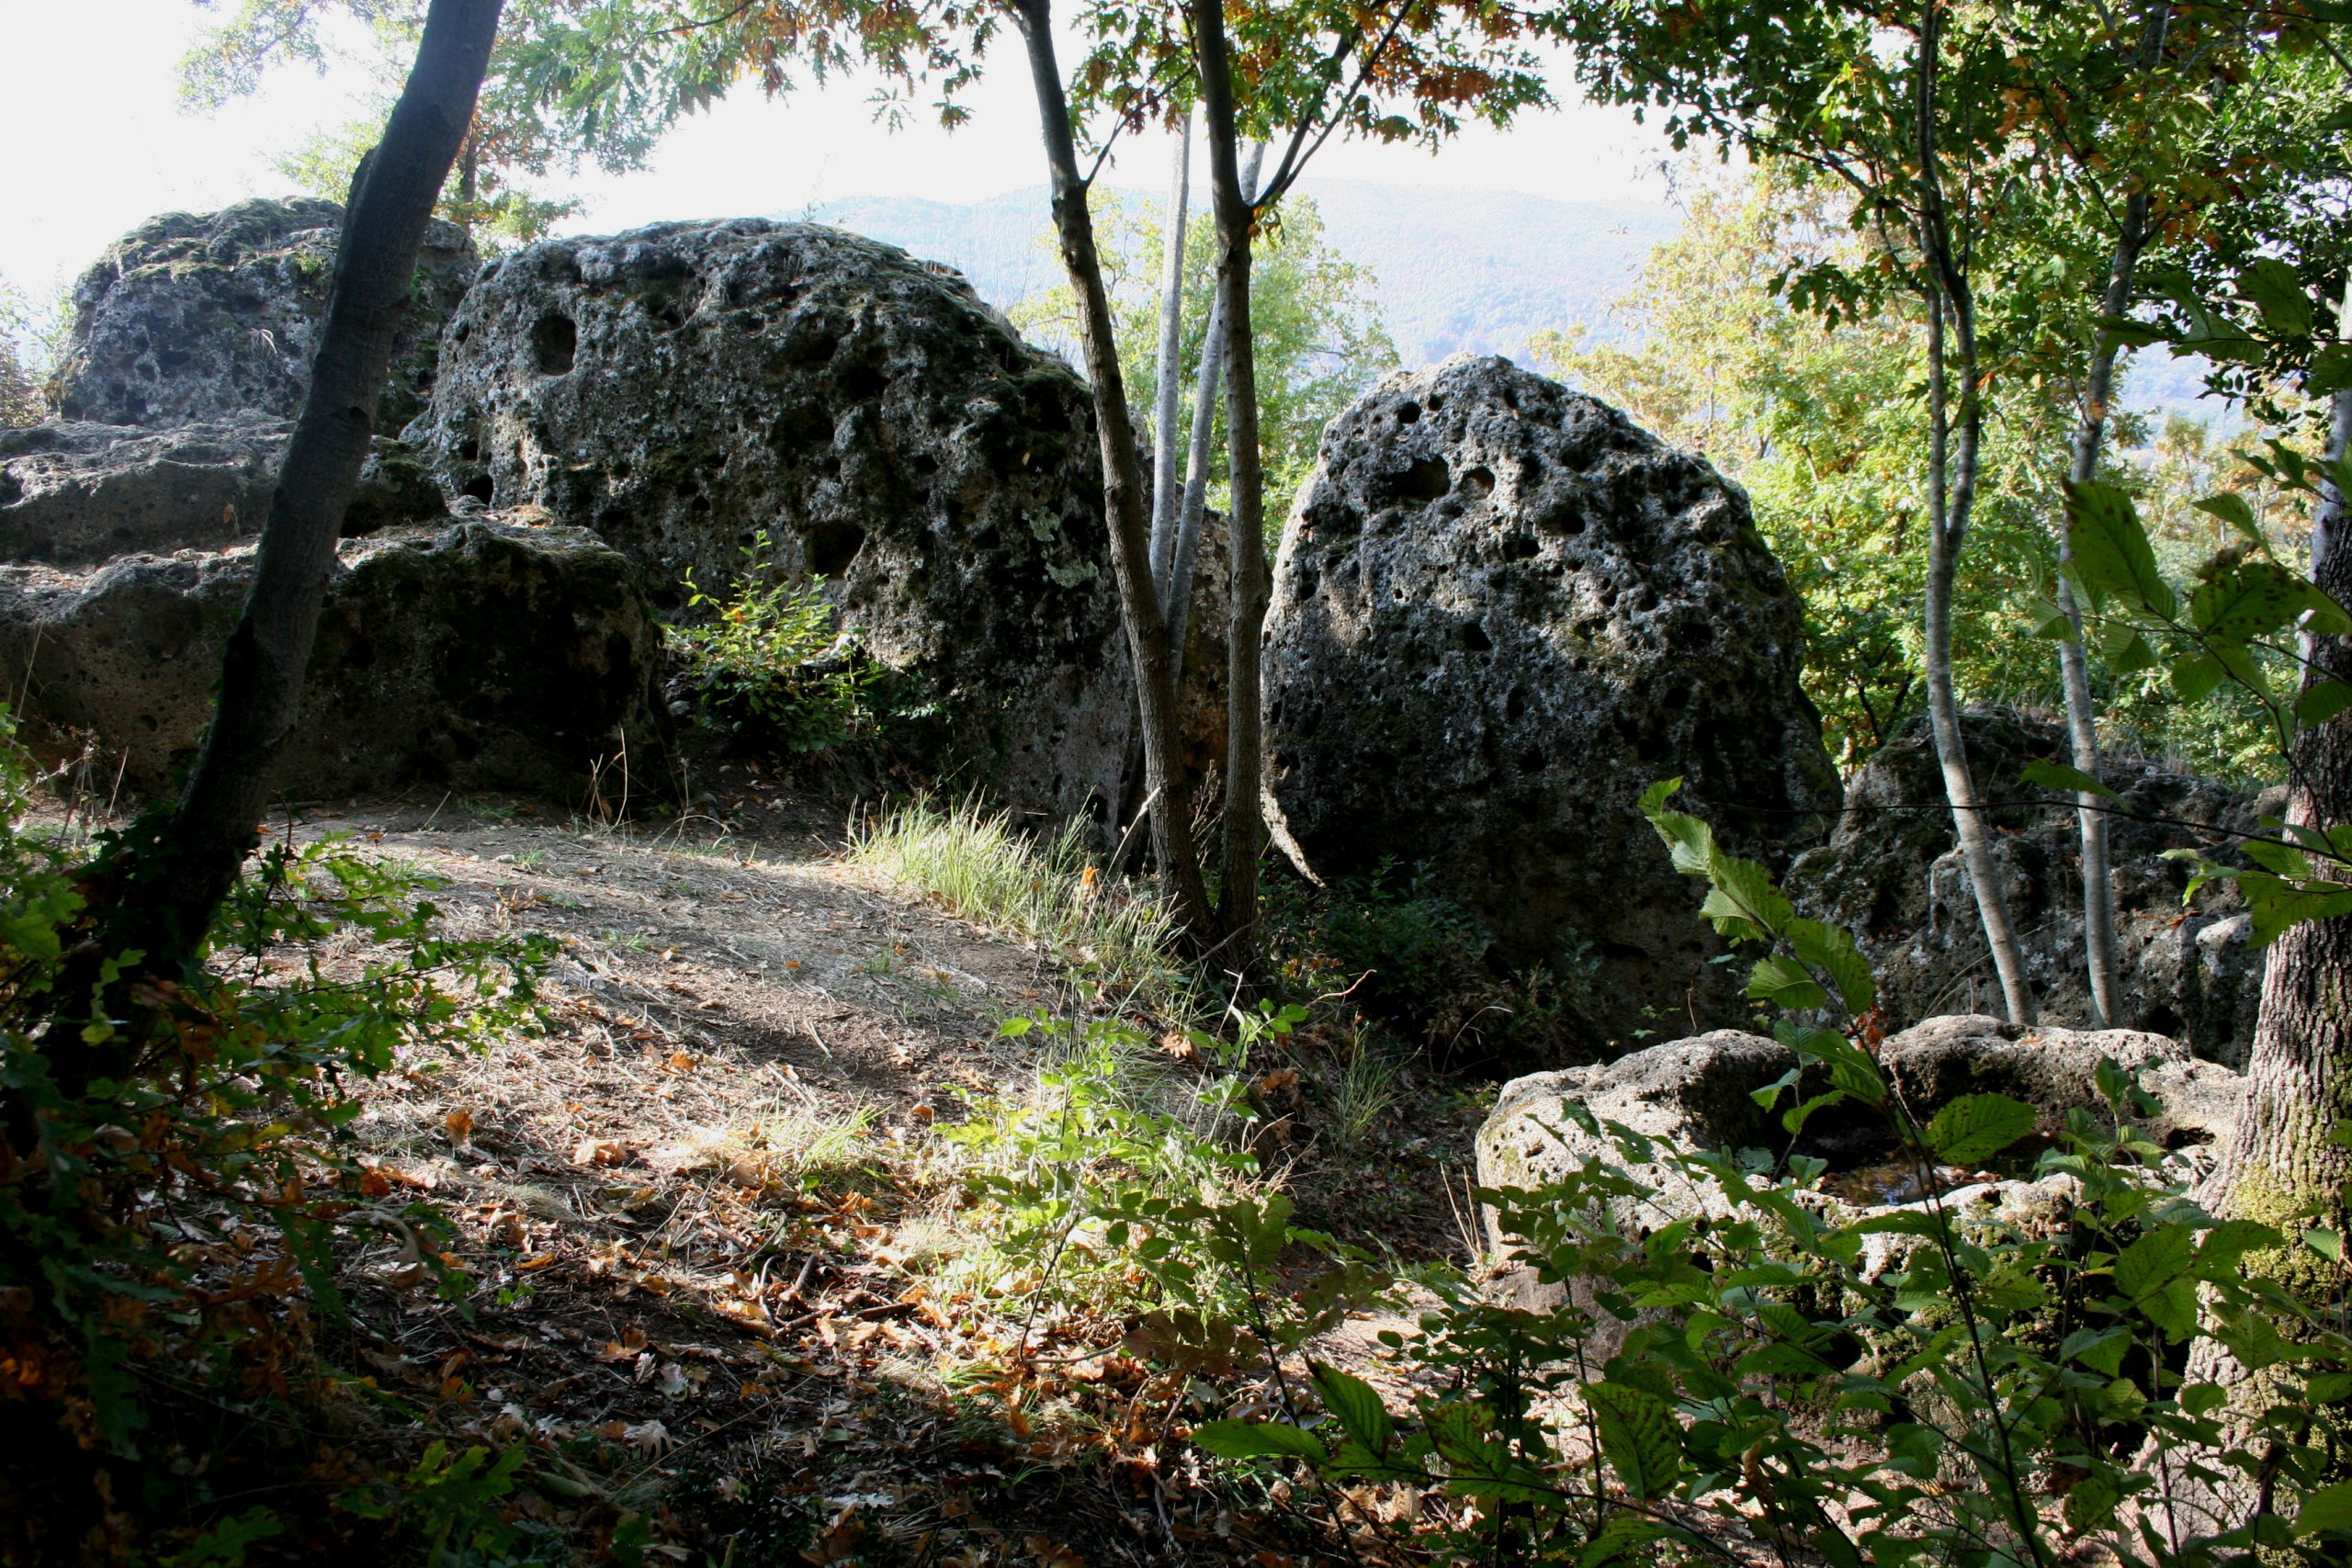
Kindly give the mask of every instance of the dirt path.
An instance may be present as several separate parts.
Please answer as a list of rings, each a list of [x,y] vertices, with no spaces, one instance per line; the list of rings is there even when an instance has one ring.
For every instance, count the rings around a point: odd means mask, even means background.
[[[413,803],[308,816],[296,835],[344,834],[442,883],[433,897],[459,933],[543,932],[560,944],[543,987],[550,1029],[477,1055],[423,1055],[370,1089],[353,1132],[394,1206],[413,1191],[451,1222],[438,1237],[393,1224],[348,1261],[355,1325],[342,1355],[437,1429],[495,1447],[529,1446],[527,1507],[570,1540],[633,1514],[681,1561],[780,1562],[1084,1563],[1252,1561],[1286,1542],[1252,1526],[1178,1433],[1211,1411],[1194,1384],[1102,1349],[1101,1326],[999,1319],[1003,1299],[963,1282],[973,1223],[936,1127],[965,1114],[961,1098],[1025,1090],[1043,1037],[1003,1038],[1002,1018],[1051,1006],[1064,976],[1055,957],[956,916],[854,865],[806,807],[753,794],[711,819],[653,834],[561,824],[504,802]],[[1306,1183],[1351,1212],[1427,1181],[1419,1136],[1401,1165]],[[1373,1373],[1400,1404],[1405,1388],[1373,1367],[1381,1320],[1351,1324],[1320,1351]],[[473,1279],[463,1303],[435,1289],[436,1253]]]

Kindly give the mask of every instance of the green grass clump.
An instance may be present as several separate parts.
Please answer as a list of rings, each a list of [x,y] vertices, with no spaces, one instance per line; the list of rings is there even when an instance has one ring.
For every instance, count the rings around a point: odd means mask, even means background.
[[[1091,971],[1107,996],[1165,991],[1179,984],[1172,920],[1157,902],[1102,878],[1087,846],[1085,823],[1073,820],[1051,841],[1020,833],[1006,815],[967,801],[950,807],[919,797],[870,820],[852,836],[852,862],[928,893],[952,911],[1042,943]]]

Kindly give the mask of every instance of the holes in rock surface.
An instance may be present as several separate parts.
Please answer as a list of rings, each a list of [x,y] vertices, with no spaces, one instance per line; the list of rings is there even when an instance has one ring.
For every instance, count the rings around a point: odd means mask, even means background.
[[[552,312],[541,317],[533,328],[532,340],[535,363],[539,374],[559,375],[569,373],[574,367],[579,334],[576,323],[570,316]]]
[[[1541,749],[1529,748],[1521,751],[1518,761],[1521,771],[1529,773],[1538,773],[1544,771],[1548,761]]]
[[[464,487],[461,493],[474,498],[488,505],[494,501],[494,482],[491,475],[484,473],[469,481]]]
[[[1502,542],[1502,555],[1506,561],[1520,561],[1532,558],[1539,551],[1539,544],[1531,534],[1514,533],[1505,536]]]
[[[1490,468],[1482,464],[1467,470],[1463,479],[1464,487],[1473,498],[1483,498],[1491,494],[1495,484],[1495,476]]]
[[[1446,495],[1451,488],[1451,476],[1447,466],[1442,459],[1425,458],[1412,463],[1397,479],[1397,489],[1405,498],[1424,502],[1435,502]]]
[[[836,383],[845,400],[870,401],[879,398],[888,388],[888,378],[871,364],[860,363],[849,366],[837,373]]]
[[[159,355],[159,362],[162,368],[168,371],[182,368],[192,361],[193,355],[187,350],[169,350]]]
[[[469,434],[458,442],[456,450],[457,457],[462,462],[471,463],[480,460],[481,449],[479,438]]]
[[[1311,569],[1302,569],[1295,574],[1296,598],[1306,599],[1314,595],[1319,584],[1318,574]]]
[[[2186,1022],[2177,1012],[2170,1007],[2160,1004],[2151,1011],[2142,1027],[2149,1032],[2178,1039],[2181,1035]]]
[[[1470,653],[1491,653],[1494,646],[1491,638],[1481,624],[1476,621],[1464,621],[1456,629],[1456,637],[1461,648]]]
[[[455,344],[462,344],[469,339],[472,324],[469,321],[461,321],[455,327],[453,335]]]
[[[1504,707],[1505,722],[1515,723],[1524,718],[1528,709],[1528,702],[1524,692],[1521,687],[1513,686],[1507,692]]]
[[[865,531],[854,524],[837,523],[819,525],[808,530],[804,536],[808,564],[811,572],[829,578],[838,577],[855,558],[866,539]]]
[[[1400,405],[1396,412],[1398,424],[1408,424],[1417,423],[1421,416],[1422,410],[1418,403],[1408,401]]]

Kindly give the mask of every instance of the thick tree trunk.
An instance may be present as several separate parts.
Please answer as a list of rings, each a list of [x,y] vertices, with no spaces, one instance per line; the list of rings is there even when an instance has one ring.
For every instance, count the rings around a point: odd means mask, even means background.
[[[2296,924],[2274,941],[2267,953],[2257,1027],[2248,1067],[2248,1100],[2210,1186],[2217,1213],[2280,1224],[2314,1201],[2339,1204],[2352,1154],[2330,1140],[2331,1130],[2352,1112],[2352,917]],[[2324,830],[2352,822],[2352,716],[2341,716],[2301,733],[2294,742],[2288,820]],[[2324,479],[2312,536],[2311,578],[2339,602],[2352,604],[2352,541],[2346,538],[2346,504],[2332,482]],[[2305,686],[2325,680],[2352,681],[2352,637],[2309,638]],[[2328,455],[2337,460],[2352,448],[2352,390],[2334,394]]]
[[[1918,239],[1928,270],[1929,448],[1928,480],[1929,552],[1923,636],[1931,727],[1955,828],[2010,1022],[2033,1022],[2037,1013],[1993,856],[1984,815],[1966,756],[1951,670],[1951,607],[1957,566],[1973,513],[1983,425],[1973,298],[1953,250],[1937,143],[1938,13],[1930,6],[1924,14],[1920,42],[1917,137],[1922,173]],[[1960,374],[1956,452],[1953,448],[1954,403],[1947,374],[1947,310]]]
[[[2196,1197],[2220,1219],[2246,1219],[2275,1225],[2293,1239],[2313,1222],[2344,1233],[2352,1221],[2344,1202],[2352,1154],[2333,1140],[2333,1130],[2352,1113],[2352,1013],[2346,989],[2352,982],[2352,916],[2295,924],[2276,939],[2267,953],[2259,1016],[2248,1066],[2246,1100],[2212,1174]],[[2352,822],[2352,716],[2340,716],[2300,734],[2294,742],[2288,820],[2323,829]],[[2233,1529],[2259,1504],[2252,1486],[2233,1482],[2219,1487],[2181,1479],[2181,1457],[2149,1450],[2140,1459],[2165,1484],[2147,1507],[2155,1523],[2173,1537]],[[2312,542],[2311,577],[2339,602],[2352,603],[2352,540],[2346,539],[2346,500],[2323,479]],[[2214,1339],[2203,1337],[2193,1343],[2183,1382],[2230,1389],[2232,1407],[2251,1416],[2271,1394],[2263,1378],[2251,1374]],[[2352,638],[2310,638],[2304,685],[2326,679],[2352,680]],[[2343,1285],[2318,1273],[2328,1266],[2291,1242],[2278,1261],[2288,1271],[2281,1282],[2324,1297]],[[2352,390],[2333,397],[2328,454],[2339,460],[2352,446]],[[2199,1456],[2220,1470],[2217,1454]]]
[[[1165,226],[1158,346],[1151,535],[1151,554],[1154,580],[1164,615],[1170,610],[1173,553],[1181,491],[1181,445],[1177,439],[1181,398],[1180,381],[1185,252],[1192,126],[1189,116],[1178,128]]]
[[[1262,801],[1261,681],[1261,634],[1272,591],[1264,542],[1263,479],[1250,298],[1254,205],[1239,167],[1238,138],[1222,0],[1193,0],[1193,23],[1219,244],[1218,287],[1227,324],[1227,373],[1232,503],[1230,515],[1231,611],[1228,633],[1228,728],[1225,803],[1225,838],[1219,916],[1240,967],[1249,968],[1257,949],[1259,871],[1266,842]]]
[[[1104,473],[1105,508],[1113,564],[1136,680],[1155,850],[1163,883],[1177,919],[1193,938],[1205,945],[1216,942],[1214,916],[1192,839],[1188,792],[1176,769],[1173,684],[1167,648],[1167,631],[1153,581],[1144,487],[1116,346],[1115,332],[1052,37],[1050,0],[1023,0],[1017,10],[1026,47],[1050,171],[1052,209],[1062,256],[1079,306],[1080,339],[1096,412]]]
[[[1222,288],[1212,290],[1211,312],[1205,328],[1196,386],[1186,470],[1172,565],[1169,613],[1171,656],[1177,676],[1182,677],[1198,545],[1205,517],[1207,487],[1213,457],[1216,418],[1224,395],[1226,357],[1229,336]],[[1244,188],[1255,194],[1266,146],[1261,142],[1254,144],[1240,176]]]

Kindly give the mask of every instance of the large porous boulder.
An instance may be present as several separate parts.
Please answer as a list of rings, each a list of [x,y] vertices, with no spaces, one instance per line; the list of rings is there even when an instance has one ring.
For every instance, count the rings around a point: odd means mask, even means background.
[[[209,421],[290,418],[300,412],[323,319],[342,217],[336,203],[310,198],[250,200],[210,214],[167,213],[151,220],[117,241],[74,287],[74,316],[59,381],[59,411],[68,420],[152,427]],[[396,430],[419,412],[434,380],[440,327],[479,269],[474,246],[462,229],[437,220],[429,226],[377,421],[379,430]]]
[[[1486,922],[1508,964],[1558,964],[1582,941],[1600,965],[1592,1022],[1601,1038],[1632,1038],[1646,1009],[1724,1021],[1740,1017],[1736,987],[1696,912],[1702,890],[1676,874],[1635,802],[1653,781],[1681,777],[1680,805],[1710,818],[1727,845],[1777,865],[1826,831],[1839,795],[1815,711],[1800,688],[1800,605],[1751,521],[1746,497],[1699,457],[1667,446],[1606,405],[1498,359],[1459,356],[1432,370],[1390,377],[1332,423],[1285,534],[1277,565],[1264,667],[1268,806],[1276,840],[1305,873],[1323,881],[1371,873],[1384,862],[1423,868],[1432,886]]]
[[[1882,1003],[1897,1027],[1934,1015],[1999,1008],[2001,999],[1970,882],[1955,838],[1932,738],[1924,718],[1902,729],[1849,784],[1846,809],[1828,842],[1799,858],[1785,883],[1801,911],[1851,930],[1878,976]],[[2216,886],[2184,906],[2188,868],[2164,856],[2176,848],[2226,849],[2231,832],[2252,830],[2258,809],[2251,795],[2143,758],[2113,753],[2101,760],[2102,779],[2122,797],[2109,821],[2124,1007],[2115,1025],[2180,1039],[2198,1055],[2239,1066],[2250,1047],[2259,1001],[2262,959],[2247,943],[2249,921],[2236,895]],[[2041,1018],[2077,1025],[2090,1017],[2084,950],[2078,820],[2071,797],[2021,783],[2028,762],[2066,759],[2066,737],[2059,725],[1997,707],[1965,712],[1962,725],[1978,792],[1993,804],[1994,853]]]
[[[1128,732],[1126,679],[1107,556],[1098,451],[1088,390],[1064,363],[1029,348],[955,275],[875,242],[813,225],[741,220],[659,225],[612,237],[545,241],[492,264],[451,321],[430,412],[407,434],[434,456],[448,489],[503,506],[532,504],[605,538],[641,566],[659,604],[684,611],[686,575],[707,590],[725,586],[747,565],[819,578],[874,656],[913,677],[939,716],[940,760],[1021,808],[1064,818],[1114,804]]]
[[[74,566],[96,565],[118,556],[220,546],[254,536],[262,527],[291,425],[284,420],[206,421],[162,430],[72,422],[0,431],[0,560]],[[422,462],[395,441],[379,436],[345,519],[344,533],[355,537],[395,524],[430,519],[443,512],[439,492]]]
[[[587,798],[592,767],[628,752],[639,781],[660,778],[666,728],[654,702],[660,637],[629,561],[581,531],[481,519],[438,527],[404,525],[343,545],[328,590],[298,722],[280,758],[276,787],[303,797],[376,792],[417,781]],[[26,565],[0,567],[0,683],[25,695],[26,740],[52,761],[96,742],[98,775],[148,794],[164,791],[188,761],[211,712],[223,649],[253,579],[253,550],[242,548],[124,558],[91,573]]]

